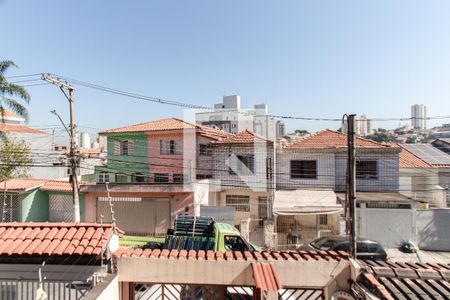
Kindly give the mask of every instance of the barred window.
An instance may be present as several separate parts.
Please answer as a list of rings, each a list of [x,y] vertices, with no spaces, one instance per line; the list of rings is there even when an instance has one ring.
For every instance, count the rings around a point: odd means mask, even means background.
[[[184,181],[184,174],[173,174],[173,183],[183,183]]]
[[[356,177],[359,179],[376,179],[378,178],[377,165],[377,161],[357,161],[356,164]]]
[[[250,201],[249,196],[239,195],[226,195],[226,206],[233,207],[234,207],[236,211],[249,212],[250,210]]]
[[[317,177],[317,161],[315,160],[291,160],[291,166],[290,164],[291,172],[291,178],[294,179],[316,179]]]
[[[154,178],[154,182],[157,183],[168,183],[169,181],[169,174],[165,173],[155,173],[154,176],[155,176]]]
[[[21,207],[18,194],[9,194],[2,192],[0,194],[0,208],[2,209],[3,213],[3,221],[6,222],[20,222],[21,220],[20,216],[21,208]]]
[[[324,225],[324,226],[328,225],[328,215],[326,214],[321,215],[317,216],[319,217],[319,223],[320,225]]]

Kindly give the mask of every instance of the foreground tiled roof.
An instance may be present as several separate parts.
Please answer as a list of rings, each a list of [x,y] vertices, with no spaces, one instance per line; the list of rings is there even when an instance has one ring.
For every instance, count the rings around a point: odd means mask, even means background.
[[[342,259],[348,259],[348,254],[341,251],[337,252],[331,251],[269,251],[256,252],[244,251],[246,252],[234,251],[221,252],[205,251],[201,250],[199,251],[189,250],[191,251],[182,250],[152,249],[131,248],[127,249],[119,249],[113,254],[118,257],[136,257],[147,258],[170,259],[183,259],[206,260],[239,260],[262,261],[293,260],[291,261],[320,260],[333,260],[338,261]]]
[[[106,246],[105,242],[109,240],[113,232],[112,224],[80,223],[15,223],[0,223],[0,256],[25,255],[100,255],[102,248]]]
[[[399,154],[399,164],[400,168],[432,168],[433,166],[422,159],[411,152],[404,148],[400,148],[402,149],[400,153]]]
[[[67,181],[57,180],[40,179],[32,178],[15,178],[6,181],[6,190],[21,191],[27,191],[32,189],[39,188],[42,190],[53,191],[58,191],[69,192],[72,190],[71,183]],[[5,190],[5,181],[0,182],[0,190],[3,191]]]
[[[269,141],[269,140],[249,130],[245,130],[235,134],[230,134],[229,136],[218,141],[216,143],[222,144],[227,143],[246,143],[261,142],[265,142]]]
[[[275,268],[274,264],[270,263],[259,263],[253,262],[251,265],[256,287],[265,291],[277,291],[282,288],[281,280],[279,278]]]
[[[38,134],[47,135],[49,134],[43,131],[31,128],[27,126],[14,124],[7,124],[0,122],[0,132],[14,132],[27,133]],[[0,118],[1,120],[1,116]]]
[[[414,263],[384,262],[364,261],[367,265],[366,272],[362,274],[359,283],[381,299],[450,299],[450,264],[422,263],[423,262]]]
[[[316,149],[320,149],[347,148],[347,135],[339,132],[328,129],[320,131],[309,136],[296,141],[288,146],[286,148],[295,148]],[[384,144],[380,143],[367,139],[356,137],[356,147],[365,148],[391,148],[392,146],[388,144]]]

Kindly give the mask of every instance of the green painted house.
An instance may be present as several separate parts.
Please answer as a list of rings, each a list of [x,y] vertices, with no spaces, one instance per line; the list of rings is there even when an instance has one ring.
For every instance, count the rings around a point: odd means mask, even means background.
[[[96,167],[95,177],[97,182],[125,183],[140,182],[145,182],[148,177],[148,163],[148,138],[146,134],[141,132],[108,133],[107,131],[100,134],[107,137],[107,166],[103,167]]]
[[[69,222],[73,221],[73,210],[71,184],[67,181],[41,179],[27,178],[17,178],[6,181],[0,183],[0,209],[2,222]],[[80,193],[80,213],[81,221],[84,221],[84,195]]]

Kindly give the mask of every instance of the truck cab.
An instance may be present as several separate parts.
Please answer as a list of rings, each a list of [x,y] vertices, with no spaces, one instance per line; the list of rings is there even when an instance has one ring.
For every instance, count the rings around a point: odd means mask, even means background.
[[[248,242],[241,236],[239,231],[233,226],[229,224],[223,223],[214,223],[215,241],[215,251],[219,251],[223,252],[231,250],[232,251],[255,251],[255,247]]]

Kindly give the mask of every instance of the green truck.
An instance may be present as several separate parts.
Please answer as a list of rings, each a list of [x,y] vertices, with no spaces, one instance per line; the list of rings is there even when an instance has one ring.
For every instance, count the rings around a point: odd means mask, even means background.
[[[254,251],[258,249],[243,238],[235,227],[229,224],[215,222],[211,217],[198,217],[183,215],[178,215],[175,219],[173,229],[169,229],[165,238],[161,246],[162,249],[190,250],[221,251]]]

